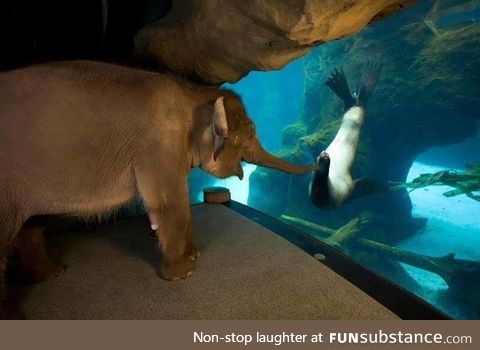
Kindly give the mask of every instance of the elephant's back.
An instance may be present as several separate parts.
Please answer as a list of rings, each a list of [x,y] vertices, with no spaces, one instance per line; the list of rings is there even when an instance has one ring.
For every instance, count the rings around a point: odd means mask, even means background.
[[[9,164],[19,172],[29,173],[31,169],[43,169],[46,173],[55,170],[56,176],[68,169],[80,168],[91,169],[96,161],[100,159],[115,160],[118,153],[122,159],[129,158],[135,151],[136,144],[141,137],[145,113],[149,103],[148,89],[143,85],[149,80],[138,76],[128,68],[95,62],[83,61],[75,61],[39,65],[0,74],[0,162]]]

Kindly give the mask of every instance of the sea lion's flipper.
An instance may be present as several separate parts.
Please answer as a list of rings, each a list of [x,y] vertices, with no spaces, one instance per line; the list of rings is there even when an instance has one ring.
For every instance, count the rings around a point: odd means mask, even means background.
[[[356,101],[351,92],[349,87],[342,67],[340,70],[336,69],[331,73],[330,77],[326,80],[325,84],[345,103],[345,110],[355,105]]]
[[[360,86],[357,98],[357,104],[365,107],[369,98],[373,92],[377,84],[381,71],[381,64],[378,62],[368,62],[365,69]]]
[[[354,181],[354,189],[351,195],[351,199],[362,197],[379,193],[386,193],[390,191],[387,185],[375,179],[371,178],[359,178]]]

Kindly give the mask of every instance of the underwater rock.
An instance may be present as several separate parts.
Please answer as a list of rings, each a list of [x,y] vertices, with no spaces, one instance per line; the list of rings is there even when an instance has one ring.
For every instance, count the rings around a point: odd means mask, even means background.
[[[237,0],[226,1],[216,0],[177,0],[167,16],[141,29],[135,39],[136,54],[154,65],[167,67],[174,72],[198,78],[208,83],[217,84],[227,81],[235,82],[252,70],[277,70],[294,59],[303,55],[315,45],[344,37],[357,32],[371,22],[391,14],[414,2],[416,0],[344,0],[338,1],[300,0],[275,0],[271,1]]]

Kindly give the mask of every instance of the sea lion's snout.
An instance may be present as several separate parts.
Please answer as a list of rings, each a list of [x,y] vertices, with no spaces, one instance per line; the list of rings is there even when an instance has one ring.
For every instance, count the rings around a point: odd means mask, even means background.
[[[316,174],[324,177],[328,177],[328,175],[330,164],[330,158],[329,154],[325,151],[322,151],[316,159],[315,166],[315,170]]]
[[[325,151],[322,151],[318,157],[317,157],[316,161],[317,169],[321,162],[324,165],[329,165],[330,163],[330,158],[329,154]]]
[[[315,164],[316,169],[312,173],[312,178],[309,189],[309,196],[312,201],[316,205],[320,207],[324,207],[328,206],[330,198],[328,186],[329,171],[330,165],[330,156],[326,151],[322,151],[316,159]]]

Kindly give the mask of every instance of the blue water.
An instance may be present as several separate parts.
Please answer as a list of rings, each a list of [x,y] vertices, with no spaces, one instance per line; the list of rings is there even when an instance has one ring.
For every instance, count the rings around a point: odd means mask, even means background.
[[[250,117],[256,125],[257,135],[264,147],[271,152],[294,150],[295,146],[282,144],[283,131],[294,124],[301,124],[306,136],[320,129],[340,114],[338,105],[332,104],[332,95],[322,83],[333,67],[344,65],[347,73],[359,75],[358,71],[373,52],[383,59],[384,65],[382,92],[377,92],[384,98],[372,99],[373,117],[367,114],[366,129],[370,129],[360,142],[371,142],[376,149],[366,149],[365,157],[382,157],[382,150],[396,157],[396,150],[388,150],[390,140],[395,140],[400,129],[411,128],[410,136],[402,142],[408,146],[418,144],[419,151],[398,158],[399,166],[409,165],[404,173],[387,163],[388,159],[379,162],[375,171],[384,170],[382,166],[395,168],[382,173],[383,180],[410,181],[421,174],[450,169],[465,171],[464,165],[468,163],[480,165],[479,88],[467,82],[470,77],[468,70],[460,71],[458,67],[479,67],[480,51],[462,51],[479,44],[475,37],[465,39],[465,30],[471,30],[472,21],[466,23],[464,28],[457,27],[469,19],[478,20],[478,9],[455,13],[438,19],[437,32],[433,32],[422,23],[433,8],[435,1],[425,1],[410,9],[366,29],[352,39],[348,38],[318,47],[305,56],[274,72],[253,72],[235,84],[225,84],[224,88],[232,89],[241,96]],[[254,207],[278,218],[284,214],[332,228],[340,227],[364,211],[375,211],[393,229],[373,238],[406,251],[433,257],[454,253],[456,258],[480,262],[480,203],[464,195],[448,198],[442,194],[452,188],[445,186],[430,186],[393,198],[379,196],[349,204],[342,208],[323,213],[308,200],[308,176],[299,177],[282,175],[272,172],[263,173],[255,165],[244,164],[244,181],[234,177],[223,180],[207,179],[203,183],[229,187],[234,200]],[[452,292],[446,282],[435,273],[401,263],[398,269],[387,270],[370,252],[344,250],[354,259],[411,291],[454,318],[480,318],[480,293],[480,285],[472,285],[470,290]],[[433,87],[440,86],[437,97],[432,95],[433,89],[415,85],[418,75],[407,75],[422,62],[432,62],[432,66],[419,68],[419,74],[430,68],[433,74],[445,74],[434,79]],[[457,45],[451,50],[436,43],[443,30],[454,24],[461,40],[473,40],[463,46]],[[428,61],[425,55],[435,53],[421,47],[426,40],[417,38],[421,34],[434,43],[435,50],[446,50],[434,59]],[[383,130],[370,127],[368,118],[385,118],[388,122]],[[399,119],[418,112],[418,124],[400,124]],[[401,106],[406,91],[400,90],[410,78],[407,93],[412,93],[409,101]],[[410,225],[411,218],[426,218],[423,226]],[[298,162],[313,160],[314,155],[304,151]],[[196,200],[200,200],[202,183],[196,183],[194,188]],[[412,109],[407,109],[413,104],[429,98],[427,105]],[[386,33],[397,33],[396,40],[386,39]],[[355,169],[357,176],[372,176],[362,173],[362,169]],[[466,1],[451,1],[452,7]],[[469,121],[476,117],[476,126]]]
[[[444,16],[437,19],[437,24],[442,27],[446,27],[464,22],[478,22],[480,19],[480,3],[470,10],[464,12],[460,12]],[[475,3],[472,0],[471,3]]]
[[[253,121],[261,121],[256,123],[257,129],[257,134],[265,149],[269,151],[275,151],[280,147],[281,133],[283,128],[296,120],[303,106],[304,101],[303,97],[305,77],[302,60],[296,60],[289,64],[279,71],[263,72],[252,72],[236,84],[224,84],[223,87],[230,89],[240,95],[245,105],[247,113]]]
[[[276,151],[280,146],[282,131],[284,127],[293,123],[297,118],[303,107],[303,96],[305,79],[302,60],[296,60],[287,65],[282,70],[267,72],[252,72],[236,84],[224,84],[222,87],[233,91],[239,95],[244,103],[249,117],[255,122],[257,135],[265,149],[270,152]],[[247,204],[249,193],[249,177],[257,166],[249,164],[243,164],[244,178],[241,182],[236,176],[223,180],[205,176],[210,181],[207,185],[218,186],[224,186],[229,188],[233,199],[243,204]],[[202,199],[202,194],[198,185],[193,189],[195,193],[192,200],[199,203]]]

